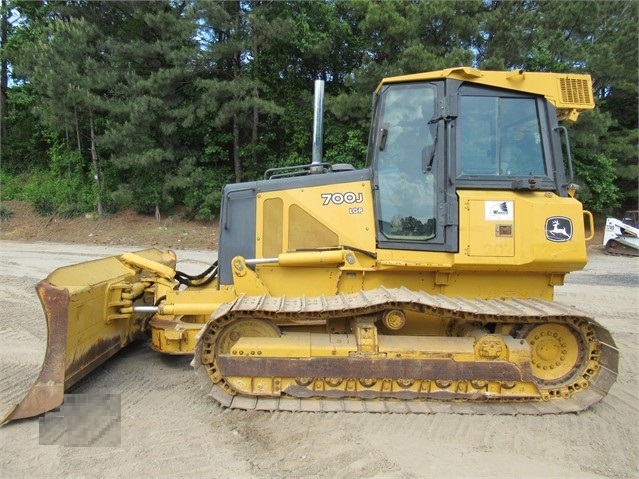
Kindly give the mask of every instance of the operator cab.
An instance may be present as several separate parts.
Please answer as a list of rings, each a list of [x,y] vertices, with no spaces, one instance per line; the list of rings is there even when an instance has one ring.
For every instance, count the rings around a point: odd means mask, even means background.
[[[446,80],[402,82],[383,84],[374,97],[375,105],[367,163],[373,169],[378,244],[380,248],[438,251],[458,251],[458,202],[457,189],[471,189],[526,191],[552,191],[562,196],[567,195],[560,139],[557,129],[556,109],[542,96],[469,83],[450,78]]]

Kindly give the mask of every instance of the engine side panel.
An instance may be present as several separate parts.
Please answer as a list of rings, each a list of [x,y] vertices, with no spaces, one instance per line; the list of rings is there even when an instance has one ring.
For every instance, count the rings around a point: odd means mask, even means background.
[[[365,169],[303,176],[263,180],[257,182],[227,185],[223,191],[220,226],[222,230],[219,247],[220,269],[220,285],[233,284],[230,262],[233,257],[258,258],[270,257],[291,250],[332,247],[342,244],[374,251],[373,224],[373,211],[370,184],[371,170]]]

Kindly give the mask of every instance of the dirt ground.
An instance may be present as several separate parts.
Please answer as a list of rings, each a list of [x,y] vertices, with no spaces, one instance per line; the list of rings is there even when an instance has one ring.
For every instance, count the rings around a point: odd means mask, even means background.
[[[7,221],[0,222],[0,239],[7,240],[36,242],[41,241],[77,244],[102,245],[140,245],[176,249],[207,249],[216,250],[218,242],[218,222],[209,222],[187,221],[176,215],[164,217],[157,221],[154,217],[141,215],[127,211],[99,218],[89,215],[72,218],[62,218],[58,216],[46,217],[38,216],[28,202],[16,201],[4,201],[1,205],[12,213]]]
[[[77,447],[40,444],[38,419],[22,420],[0,428],[0,478],[42,477],[69,478],[155,477],[178,478],[345,478],[402,479],[433,477],[488,478],[639,478],[639,258],[607,256],[594,241],[589,247],[590,262],[584,270],[570,275],[555,296],[558,301],[589,312],[612,333],[620,351],[619,378],[604,400],[583,413],[552,416],[502,416],[443,414],[426,415],[236,411],[224,409],[205,395],[194,376],[187,357],[165,357],[153,352],[144,342],[133,344],[76,386],[75,394],[119,394],[121,399],[121,442],[115,447]],[[37,376],[46,346],[46,328],[34,284],[58,267],[150,246],[177,248],[180,270],[198,273],[215,259],[216,226],[182,222],[162,223],[134,216],[107,220],[80,218],[73,220],[22,219],[16,207],[10,222],[0,222],[0,404],[0,415],[20,399]]]

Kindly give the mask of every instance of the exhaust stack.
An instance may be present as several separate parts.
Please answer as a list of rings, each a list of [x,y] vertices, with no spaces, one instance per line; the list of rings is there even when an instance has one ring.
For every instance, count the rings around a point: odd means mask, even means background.
[[[314,84],[314,113],[313,132],[312,155],[312,162],[311,173],[321,173],[323,170],[322,165],[322,151],[323,129],[323,113],[324,91],[324,80],[316,80]]]

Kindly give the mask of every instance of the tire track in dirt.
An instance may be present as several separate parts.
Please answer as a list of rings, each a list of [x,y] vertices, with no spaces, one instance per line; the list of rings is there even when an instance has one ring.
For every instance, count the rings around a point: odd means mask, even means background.
[[[4,414],[7,410],[19,401],[20,401],[30,387],[35,381],[38,375],[39,364],[26,364],[18,362],[10,362],[0,359],[0,416]]]
[[[4,415],[13,405],[20,401],[37,378],[43,361],[46,349],[46,324],[33,285],[33,281],[27,278],[1,274],[0,279],[2,285],[2,293],[0,297],[0,364],[0,416]]]
[[[214,427],[229,429],[240,453],[242,444],[250,444],[251,452],[251,467],[255,477],[266,478],[309,477],[331,477],[338,478],[367,477],[417,477],[403,471],[399,464],[380,453],[378,449],[367,441],[366,434],[367,425],[373,416],[364,414],[289,412],[279,411],[268,414],[254,411],[241,411],[229,410],[215,419]],[[280,431],[285,424],[285,434]]]

